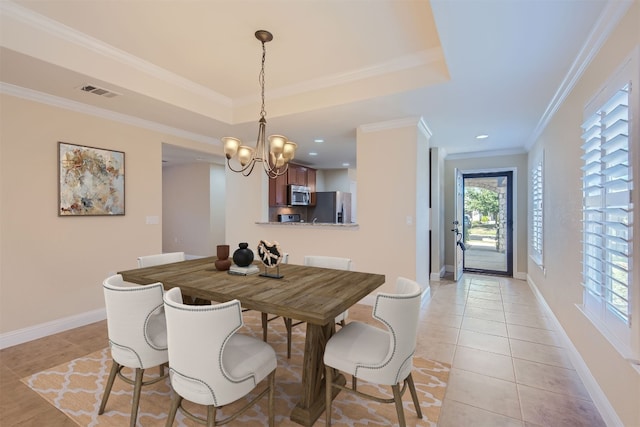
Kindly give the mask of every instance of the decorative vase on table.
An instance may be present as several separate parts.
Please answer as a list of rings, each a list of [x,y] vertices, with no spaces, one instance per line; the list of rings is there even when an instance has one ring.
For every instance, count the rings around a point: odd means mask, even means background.
[[[239,244],[239,248],[234,252],[233,257],[233,263],[239,267],[246,267],[252,264],[254,258],[254,254],[252,250],[248,248],[248,243],[244,242]]]
[[[218,245],[216,254],[218,259],[214,262],[215,266],[218,271],[228,271],[233,261],[229,257],[230,248],[229,245]]]

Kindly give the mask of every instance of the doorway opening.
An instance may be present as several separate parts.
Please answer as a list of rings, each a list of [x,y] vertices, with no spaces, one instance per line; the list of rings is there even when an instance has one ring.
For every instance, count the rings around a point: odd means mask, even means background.
[[[513,277],[513,215],[512,211],[513,171],[499,171],[501,172],[463,173],[463,235],[462,239],[465,248],[463,258],[463,271],[468,272],[501,275]]]

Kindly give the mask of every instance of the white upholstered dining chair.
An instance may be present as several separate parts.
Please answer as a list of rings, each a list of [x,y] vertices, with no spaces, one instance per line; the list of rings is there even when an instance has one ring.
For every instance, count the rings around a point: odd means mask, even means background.
[[[137,258],[139,268],[148,267],[165,264],[179,262],[185,260],[185,252],[171,252],[169,253],[165,253],[142,256]]]
[[[103,415],[116,375],[126,382],[134,386],[130,423],[131,427],[136,425],[139,402],[142,386],[155,383],[165,378],[163,366],[168,362],[166,325],[163,302],[163,284],[159,283],[142,286],[124,281],[121,275],[117,274],[104,279],[103,286],[107,317],[109,343],[113,362],[98,413]],[[144,381],[145,369],[160,366],[160,376]],[[123,368],[131,368],[135,374],[133,380],[122,374]]]
[[[218,425],[231,421],[251,407],[260,399],[268,394],[268,408],[269,426],[274,426],[275,420],[274,407],[275,373],[277,363],[274,349],[263,341],[238,333],[243,324],[240,302],[236,300],[209,306],[193,306],[183,304],[180,288],[175,287],[166,292],[164,299],[168,334],[170,376],[173,394],[166,426],[172,426],[178,409],[189,418],[210,426]],[[243,398],[255,389],[257,385],[268,377],[267,387],[248,401],[235,414],[226,414],[224,419],[216,420],[217,409]],[[207,420],[196,416],[183,406],[183,399],[207,407]]]
[[[326,427],[331,425],[332,388],[338,388],[381,403],[395,403],[400,427],[406,426],[402,402],[402,396],[408,386],[414,403],[418,418],[423,418],[411,373],[413,368],[413,357],[415,350],[422,290],[419,284],[412,280],[400,277],[397,280],[396,293],[378,293],[372,315],[384,325],[385,329],[355,321],[349,323],[329,339],[326,346],[324,356],[326,387]],[[394,398],[390,399],[361,392],[357,388],[358,378],[373,384],[391,386]],[[332,381],[337,371],[352,375],[352,384],[351,388]]]
[[[351,270],[351,266],[352,262],[350,258],[325,256],[308,255],[304,257],[304,265],[307,266],[336,269],[341,270]],[[283,318],[287,334],[287,358],[290,358],[292,345],[292,328],[305,322],[298,321],[294,323],[292,318]],[[268,322],[276,319],[281,316],[274,316],[270,318],[267,313],[262,313],[263,340],[267,342],[267,328]],[[336,316],[335,322],[343,326],[345,325],[345,321],[348,314],[348,310]]]

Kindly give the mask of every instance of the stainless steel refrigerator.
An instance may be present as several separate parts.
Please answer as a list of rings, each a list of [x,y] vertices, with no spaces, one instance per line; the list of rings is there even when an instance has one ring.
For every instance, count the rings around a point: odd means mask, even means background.
[[[351,223],[351,193],[336,191],[330,192],[316,192],[316,206],[311,210],[311,214],[308,218],[309,221],[313,221],[321,223]]]

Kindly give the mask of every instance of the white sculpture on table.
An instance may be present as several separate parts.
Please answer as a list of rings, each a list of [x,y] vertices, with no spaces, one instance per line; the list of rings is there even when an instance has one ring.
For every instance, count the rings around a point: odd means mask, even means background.
[[[271,243],[265,240],[260,240],[258,247],[258,255],[260,259],[265,266],[265,273],[262,273],[261,276],[276,278],[280,278],[284,277],[279,274],[279,265],[283,257],[283,253],[280,249],[279,243],[275,241]],[[268,274],[266,268],[277,268],[276,274]]]

